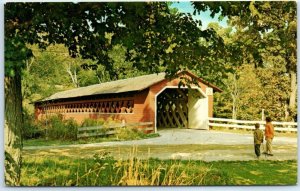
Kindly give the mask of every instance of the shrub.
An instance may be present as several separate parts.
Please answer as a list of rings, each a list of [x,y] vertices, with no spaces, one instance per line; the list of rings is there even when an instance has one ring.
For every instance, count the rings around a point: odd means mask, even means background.
[[[78,125],[76,121],[73,119],[67,119],[69,120],[65,120],[65,129],[68,130],[64,137],[65,139],[76,140],[77,138]]]
[[[139,139],[143,138],[145,134],[144,133],[139,131],[135,128],[125,127],[120,127],[122,128],[117,128],[115,129],[116,131],[115,135],[118,140],[132,140]]]
[[[85,118],[81,125],[81,127],[84,127],[97,126],[103,125],[105,122],[105,120],[101,118],[97,119],[86,118],[86,120]]]
[[[49,122],[49,128],[47,128],[47,137],[51,139],[74,140],[76,140],[77,136],[77,128],[78,126],[74,119],[69,119],[65,120],[60,116],[53,116],[49,119],[48,124]]]
[[[76,140],[77,138],[77,133],[78,125],[75,121],[74,119],[63,119],[61,115],[54,115],[52,116],[39,122],[40,126],[41,129],[45,129],[46,133],[45,137],[51,139],[70,140]]]
[[[29,114],[28,113],[25,109],[23,115],[24,125],[22,131],[23,138],[26,139],[35,139],[40,138],[44,136],[45,136],[44,131],[44,130],[40,128],[37,122],[35,122],[34,116]]]

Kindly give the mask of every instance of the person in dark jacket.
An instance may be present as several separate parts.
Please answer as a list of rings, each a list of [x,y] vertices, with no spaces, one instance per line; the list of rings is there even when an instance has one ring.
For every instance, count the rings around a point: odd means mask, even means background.
[[[264,136],[263,131],[259,129],[260,125],[257,123],[255,124],[254,137],[254,145],[255,153],[258,159],[259,159],[261,154],[260,151],[261,144],[263,143]]]

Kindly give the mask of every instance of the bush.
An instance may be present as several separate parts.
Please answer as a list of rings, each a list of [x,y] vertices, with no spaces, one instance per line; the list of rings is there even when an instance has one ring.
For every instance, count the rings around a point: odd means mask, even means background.
[[[24,125],[22,131],[23,138],[26,139],[35,139],[40,138],[45,136],[44,131],[44,130],[39,127],[38,123],[36,123],[33,115],[28,114],[28,113],[25,109],[23,115]]]
[[[95,119],[87,118],[86,120],[85,118],[81,125],[81,127],[84,127],[97,126],[103,125],[105,122],[105,120],[101,118],[97,119]]]
[[[43,121],[41,122],[45,124],[46,128],[46,138],[52,139],[71,140],[76,140],[77,138],[77,131],[78,125],[75,121],[74,119],[63,119],[61,115],[54,115]]]
[[[65,135],[65,137],[63,138],[71,140],[76,140],[77,138],[78,125],[76,121],[73,119],[67,119],[69,120],[65,120],[65,129],[69,130],[68,131]]]
[[[143,138],[145,134],[144,133],[137,130],[136,128],[123,127],[121,128],[116,128],[116,133],[115,135],[118,140],[134,140]]]
[[[26,112],[24,115],[24,121],[23,138],[26,139],[35,139],[40,138],[66,140],[75,140],[77,139],[77,135],[78,125],[74,119],[66,119],[68,120],[63,119],[62,115],[55,115],[51,116],[46,119],[40,120],[35,122],[34,117],[29,115]]]

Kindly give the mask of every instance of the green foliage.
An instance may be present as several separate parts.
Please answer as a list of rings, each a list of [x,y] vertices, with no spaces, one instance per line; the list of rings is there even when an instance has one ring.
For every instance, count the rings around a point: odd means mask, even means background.
[[[267,115],[271,116],[274,120],[278,120],[282,121],[287,120],[291,120],[291,118],[287,118],[286,114],[287,110],[285,109],[289,106],[287,106],[287,101],[289,98],[289,90],[290,80],[287,74],[286,74],[276,67],[276,65],[272,65],[274,66],[270,66],[265,69],[258,69],[258,75],[263,88],[262,92],[264,96],[261,102],[262,107],[265,109],[266,115]],[[275,61],[274,64],[276,63]]]
[[[23,38],[16,34],[14,38],[11,39],[5,38],[5,54],[4,52],[5,58],[5,76],[14,76],[16,72],[17,72],[22,68],[25,66],[25,60],[29,59],[32,55],[32,51],[26,47],[24,40]]]
[[[24,124],[22,134],[23,139],[27,140],[28,139],[35,139],[43,137],[45,137],[45,132],[35,121],[34,116],[29,114],[27,110],[25,109],[23,112],[23,116]]]
[[[34,57],[28,60],[26,60],[24,69],[22,71],[22,84],[23,106],[32,113],[33,108],[29,103],[49,96],[56,92],[66,90],[75,87],[86,86],[109,81],[114,80],[141,75],[146,73],[138,71],[131,62],[126,61],[126,48],[120,45],[113,46],[112,50],[108,52],[108,54],[113,64],[113,73],[108,72],[105,67],[106,66],[101,64],[97,65],[95,62],[88,59],[76,58],[71,58],[68,53],[68,49],[60,44],[48,46],[46,50],[39,50],[36,45],[34,46],[27,45],[33,52]]]
[[[88,118],[84,119],[81,125],[81,127],[87,127],[96,126],[100,126],[104,124],[105,122],[105,120],[101,118],[97,119]]]
[[[277,59],[277,62],[268,62],[270,65],[263,68],[254,68],[254,65],[245,64],[237,68],[235,74],[228,74],[228,79],[223,79],[225,86],[221,94],[215,94],[215,102],[214,113],[216,117],[234,118],[248,120],[260,120],[262,109],[265,109],[265,115],[271,116],[273,120],[282,121],[287,120],[285,119],[286,111],[286,100],[288,99],[289,81],[288,76],[284,74],[280,68],[281,66]],[[279,64],[279,69],[275,64]]]
[[[28,60],[26,60],[24,69],[22,71],[22,88],[23,106],[28,109],[34,106],[28,104],[29,103],[49,96],[56,92],[68,89],[72,87],[72,83],[65,68],[67,67],[65,62],[67,62],[69,58],[68,54],[65,56],[60,55],[58,52],[63,53],[65,49],[61,45],[51,46],[44,51],[39,50],[36,46],[27,46],[33,50],[34,57]]]
[[[77,135],[77,124],[72,120],[63,120],[61,116],[53,116],[45,120],[44,122],[46,130],[46,137],[50,139],[76,139]]]
[[[296,99],[296,89],[297,83],[295,79],[296,67],[296,2],[292,1],[284,2],[272,2],[259,2],[193,2],[195,9],[199,12],[209,9],[214,17],[215,13],[219,13],[223,16],[228,16],[230,25],[236,30],[229,36],[223,33],[222,29],[218,28],[214,26],[218,33],[224,39],[227,46],[225,50],[231,52],[230,57],[235,58],[231,64],[238,66],[247,63],[254,65],[258,71],[256,73],[257,77],[261,83],[263,95],[258,95],[252,94],[253,98],[262,97],[258,106],[267,110],[269,115],[278,120],[291,120],[295,117]],[[242,109],[241,114],[247,108]],[[241,102],[245,102],[246,98]]]
[[[78,82],[79,86],[81,86],[82,87],[91,85],[99,83],[99,81],[97,77],[96,72],[97,71],[89,69],[87,70],[80,70],[78,73]]]
[[[140,131],[135,128],[125,127],[120,127],[122,128],[117,128],[116,130],[116,134],[113,136],[115,136],[117,140],[134,140],[141,139],[145,137],[145,133],[144,133]]]
[[[128,60],[127,55],[127,48],[119,44],[115,45],[114,45],[111,50],[108,51],[108,56],[112,64],[113,64],[112,69],[110,76],[110,79],[113,80],[125,79],[127,78],[139,76],[147,73],[143,71],[137,69],[137,66],[131,61],[126,61]],[[134,56],[131,56],[130,60]]]
[[[114,45],[122,44],[126,49],[120,51],[120,58],[115,57],[120,60],[125,58],[130,66],[131,54],[138,55],[131,60],[134,67],[145,72],[157,72],[164,68],[169,73],[174,75],[177,71],[188,68],[192,69],[196,65],[207,63],[198,61],[206,58],[208,50],[221,48],[216,43],[222,43],[216,34],[212,30],[201,31],[198,27],[201,23],[193,20],[191,14],[183,14],[169,9],[168,3],[162,2],[140,2],[130,3],[126,2],[114,3],[104,3],[62,3],[58,4],[50,3],[8,3],[5,8],[6,14],[6,33],[9,38],[17,31],[24,38],[24,42],[33,43],[37,43],[41,47],[45,47],[51,44],[56,44],[61,43],[67,46],[70,55],[74,57],[80,54],[84,60],[89,58],[103,64],[113,78],[114,66],[125,62],[115,62],[107,52],[111,50],[114,51]],[[197,40],[201,37],[212,40],[215,44],[211,44],[207,47],[200,45]],[[124,51],[126,52],[126,57],[122,56]],[[20,8],[25,11],[17,12]],[[49,14],[43,15],[46,10]],[[123,72],[121,66],[120,73]],[[19,17],[23,19],[14,19]],[[14,24],[17,20],[18,24]]]
[[[75,121],[74,119],[63,119],[61,115],[52,115],[54,116],[50,116],[43,120],[36,122],[37,129],[40,131],[44,131],[44,133],[41,138],[49,139],[54,140],[76,140],[77,138],[77,131],[78,125]]]

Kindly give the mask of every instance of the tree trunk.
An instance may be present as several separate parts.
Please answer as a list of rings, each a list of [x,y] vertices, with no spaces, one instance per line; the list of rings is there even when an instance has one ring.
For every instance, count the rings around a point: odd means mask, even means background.
[[[289,109],[287,108],[289,108],[287,103],[285,103],[284,108],[284,121],[288,121],[289,116],[290,114],[289,113]]]
[[[234,73],[233,76],[233,88],[231,93],[232,99],[232,119],[237,119],[238,111],[238,106],[237,104],[239,103],[237,103],[239,91],[238,93],[238,87],[236,73]]]
[[[5,184],[8,186],[20,186],[20,180],[21,164],[22,160],[21,156],[22,144],[22,127],[23,123],[22,110],[22,105],[21,82],[21,78],[20,73],[16,72],[15,77],[5,76],[5,125],[4,129],[5,151]]]
[[[76,69],[74,69],[74,76],[71,70],[71,64],[69,63],[67,70],[67,72],[70,76],[73,84],[76,88],[79,87],[79,83],[78,82]]]
[[[237,119],[236,103],[235,98],[236,97],[232,97],[233,101],[232,102],[233,106],[232,104],[232,119]]]
[[[293,114],[295,113],[296,99],[297,87],[297,83],[296,72],[294,71],[290,71],[291,85],[290,83],[291,87],[290,85],[291,90],[289,98],[289,109],[292,113]],[[292,116],[293,118],[295,117],[293,116]]]

